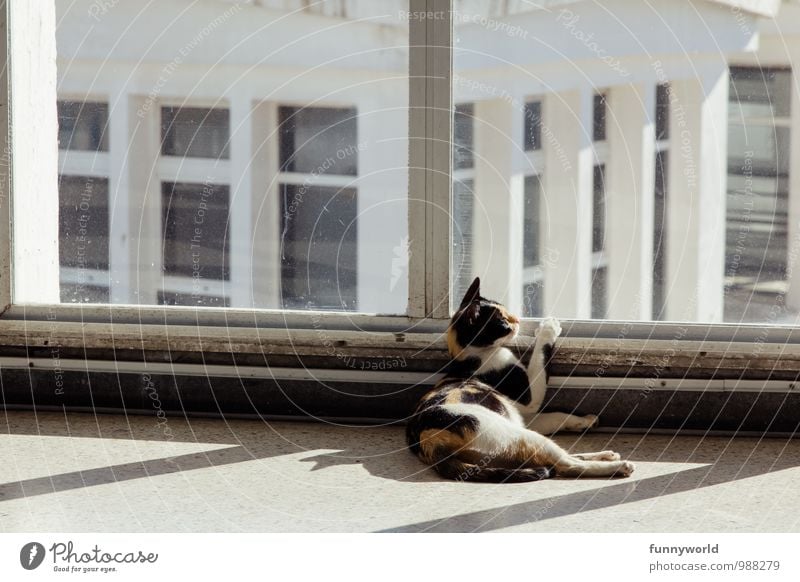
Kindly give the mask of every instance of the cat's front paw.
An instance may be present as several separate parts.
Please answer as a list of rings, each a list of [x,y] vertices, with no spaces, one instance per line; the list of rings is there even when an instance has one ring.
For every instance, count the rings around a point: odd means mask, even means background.
[[[599,417],[595,415],[588,415],[584,416],[570,416],[559,430],[573,432],[581,432],[596,427],[599,422]]]
[[[575,430],[588,430],[597,427],[599,423],[599,417],[596,415],[587,415],[582,417],[579,417],[581,421]]]
[[[537,338],[540,338],[547,343],[551,343],[555,341],[556,338],[560,336],[562,329],[558,320],[552,317],[548,317],[541,322],[536,333]]]

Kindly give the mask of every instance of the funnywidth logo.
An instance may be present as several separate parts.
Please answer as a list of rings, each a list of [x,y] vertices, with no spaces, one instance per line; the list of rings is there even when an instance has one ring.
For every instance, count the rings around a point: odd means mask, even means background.
[[[45,549],[43,545],[37,542],[30,542],[23,546],[20,552],[20,562],[23,568],[27,570],[33,570],[40,566],[45,557]]]

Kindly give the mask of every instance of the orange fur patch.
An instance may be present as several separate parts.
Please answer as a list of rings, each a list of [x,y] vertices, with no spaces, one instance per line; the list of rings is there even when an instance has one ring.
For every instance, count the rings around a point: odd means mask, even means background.
[[[474,435],[469,433],[463,437],[446,430],[436,429],[426,429],[420,435],[420,442],[421,456],[424,461],[430,464],[435,463],[436,459],[432,456],[435,450],[444,448],[450,451],[454,454],[465,448],[469,442],[473,439]]]
[[[463,347],[459,343],[457,339],[455,330],[452,327],[448,329],[447,336],[447,340],[448,350],[451,357],[457,358],[462,351],[463,351]]]

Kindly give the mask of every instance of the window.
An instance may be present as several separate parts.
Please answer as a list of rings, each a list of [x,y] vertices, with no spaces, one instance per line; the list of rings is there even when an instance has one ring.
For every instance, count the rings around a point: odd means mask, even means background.
[[[163,268],[165,275],[191,277],[197,287],[203,279],[229,280],[230,276],[229,259],[229,229],[228,225],[229,205],[229,190],[227,186],[195,183],[176,183],[162,182],[162,224],[164,247]]]
[[[192,107],[162,107],[161,112],[162,154],[166,156],[174,156],[196,158],[229,159],[229,111],[225,109],[211,109]]]
[[[665,299],[666,263],[665,265],[667,226],[667,170],[668,152],[660,151],[655,156],[654,220],[653,245],[653,298],[652,317],[655,321],[664,319]]]
[[[4,252],[14,267],[14,287],[5,287],[6,318],[38,317],[50,310],[70,321],[159,324],[172,334],[171,323],[228,325],[244,344],[266,328],[273,366],[297,365],[277,328],[302,341],[297,350],[321,367],[346,365],[319,353],[320,330],[350,331],[345,348],[373,354],[419,340],[401,335],[412,329],[426,340],[443,330],[453,302],[474,275],[504,284],[486,292],[529,317],[553,314],[569,322],[572,337],[614,336],[618,321],[636,322],[627,338],[657,337],[675,323],[688,324],[695,337],[731,338],[733,328],[717,324],[750,322],[734,329],[752,340],[760,330],[795,323],[798,311],[792,175],[791,58],[771,58],[774,68],[755,67],[761,54],[751,38],[710,55],[692,38],[683,39],[703,70],[684,67],[664,36],[664,66],[615,68],[595,56],[557,21],[560,12],[517,3],[455,3],[456,17],[421,21],[401,1],[397,13],[377,15],[358,3],[324,2],[325,10],[294,0],[266,3],[209,1],[185,7],[178,25],[154,27],[152,23],[177,22],[173,4],[141,8],[135,20],[127,3],[114,4],[115,16],[87,29],[84,15],[56,3],[58,82],[12,77],[12,167],[13,205],[0,206],[14,222],[13,246]],[[16,73],[43,74],[45,51],[20,51],[11,55]],[[577,5],[582,30],[617,26],[595,5]],[[567,46],[519,42],[526,32],[553,31]],[[78,211],[88,183],[92,182],[92,219],[83,227]],[[60,146],[26,151],[23,128]],[[620,35],[626,67],[647,56]],[[300,50],[285,39],[314,35],[314,51]],[[706,20],[725,40],[736,36],[723,19]],[[206,219],[199,245],[194,221],[202,204]],[[41,34],[41,45],[54,35],[32,27],[16,34]],[[212,22],[215,33],[196,39],[194,33]],[[175,64],[182,47],[191,47],[191,58]],[[36,114],[49,123],[24,126]],[[75,247],[82,228],[87,249]],[[147,63],[130,76],[130,62]],[[435,371],[441,353],[424,365]],[[523,335],[530,335],[536,323],[526,321]],[[280,27],[294,10],[291,29]],[[124,35],[124,52],[114,49]]]
[[[670,90],[668,84],[658,84],[656,90],[656,111],[655,122],[656,140],[661,141],[669,138],[669,128]]]
[[[109,263],[108,244],[109,221],[108,210],[108,180],[86,176],[61,176],[59,187],[60,209],[59,215],[60,263],[62,267],[87,271],[107,271]]]
[[[474,105],[469,102],[454,105],[453,118],[453,166],[454,178],[452,196],[452,215],[453,241],[451,259],[451,271],[453,279],[453,296],[455,301],[465,293],[472,281],[473,265],[475,258],[475,250],[473,246],[475,216],[474,179],[476,174],[474,148]]]
[[[286,185],[283,191],[281,214],[284,218],[281,255],[282,259],[282,295],[283,307],[291,309],[336,309],[353,310],[357,309],[356,287],[357,283],[357,219],[358,195],[356,190],[344,188],[309,187],[301,194],[302,186]]]
[[[599,164],[594,166],[593,181],[593,214],[592,237],[592,275],[591,314],[592,319],[601,319],[606,317],[607,293],[607,260],[605,252],[605,225],[606,219],[605,214],[606,208],[605,165]]]
[[[62,189],[61,246],[51,249],[62,258],[61,284],[103,286],[106,291],[76,299],[74,289],[65,295],[65,302],[248,309],[357,311],[397,315],[408,313],[411,245],[423,240],[409,235],[409,34],[408,1],[395,2],[390,15],[377,18],[367,5],[343,12],[339,2],[326,0],[314,6],[261,4],[207,0],[176,13],[174,4],[133,8],[123,3],[100,7],[102,15],[87,28],[87,13],[55,3],[58,92],[59,177]],[[92,179],[98,200],[92,213],[105,213],[90,225],[90,252],[82,276],[75,265],[73,198]],[[306,54],[286,38],[313,38],[314,51]],[[464,154],[471,157],[471,118],[464,127]],[[342,18],[338,26],[328,28],[320,23]],[[145,63],[132,75],[129,63]],[[468,105],[459,117],[472,118]]]
[[[474,164],[473,146],[474,134],[473,122],[474,112],[474,108],[472,104],[461,104],[454,107],[454,125],[453,129],[454,153],[454,170],[472,168]]]
[[[58,219],[60,300],[66,303],[86,303],[109,299],[109,182],[106,168],[108,145],[108,105],[102,102],[61,100],[57,102],[59,147],[61,160],[58,179],[59,203]]]
[[[725,321],[763,321],[771,317],[785,321],[794,321],[796,313],[781,313],[779,317],[769,316],[774,313],[776,297],[784,296],[788,288],[789,279],[787,272],[789,251],[788,222],[790,163],[790,126],[789,107],[791,96],[791,72],[787,70],[735,66],[731,71],[729,119],[727,216],[725,274]]]
[[[59,148],[63,150],[92,151],[108,151],[108,105],[105,103],[89,101],[68,101],[64,100],[57,103],[59,130]]]
[[[474,181],[471,177],[453,183],[453,215],[454,231],[453,235],[452,272],[454,278],[453,287],[453,294],[455,298],[463,297],[472,281],[474,251],[473,247],[474,227]]]
[[[607,122],[606,117],[607,113],[606,100],[606,96],[603,94],[598,94],[594,96],[593,109],[593,115],[592,136],[594,141],[606,141],[606,126]]]
[[[523,306],[522,313],[524,317],[542,317],[542,295],[544,283],[543,271],[541,263],[540,242],[542,235],[540,229],[540,224],[542,212],[541,199],[541,177],[537,175],[525,177],[524,202],[524,212],[523,267]]]
[[[524,147],[526,151],[535,150],[540,150],[542,147],[542,105],[541,101],[532,101],[525,104],[524,109]]]
[[[308,177],[303,183],[283,184],[280,214],[282,218],[281,241],[281,298],[283,307],[289,309],[316,309],[357,310],[358,230],[358,188],[340,187],[334,176],[354,176],[358,174],[357,110],[353,108],[308,108],[280,107],[280,168],[284,181],[292,174],[304,174]]]
[[[279,107],[280,129],[280,168],[282,172],[291,172],[321,175],[328,174],[356,176],[358,172],[357,111],[353,108],[331,108],[309,107],[303,108]]]

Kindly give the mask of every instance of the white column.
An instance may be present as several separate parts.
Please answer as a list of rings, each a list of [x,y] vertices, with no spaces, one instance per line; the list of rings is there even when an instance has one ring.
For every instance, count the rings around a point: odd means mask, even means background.
[[[9,28],[12,32],[9,42],[11,99],[12,154],[10,158],[13,199],[12,210],[13,233],[12,258],[15,303],[59,303],[58,215],[59,209],[57,175],[58,171],[55,12],[54,3],[15,2],[10,12]]]
[[[109,246],[110,297],[112,303],[137,304],[156,304],[161,271],[161,192],[156,166],[160,148],[159,106],[154,100],[129,95],[124,86],[111,96],[109,112],[109,217],[110,223]]]
[[[608,258],[608,318],[624,320],[650,320],[652,315],[654,202],[655,174],[655,82],[638,85],[621,85],[612,87],[609,94],[607,122],[608,126],[609,158],[606,169],[606,230],[605,251]]]
[[[787,269],[786,273],[788,286],[786,298],[786,303],[789,308],[796,311],[800,311],[800,91],[798,84],[800,71],[796,67],[792,72],[790,113],[791,111],[790,140],[790,174],[788,200],[788,230]],[[791,62],[796,63],[800,62],[800,49],[795,54]]]
[[[253,257],[260,250],[253,247],[253,171],[253,108],[251,96],[239,90],[230,96],[230,214],[228,246],[229,250],[228,259],[230,267],[230,281],[226,283],[226,293],[230,298],[230,307],[241,308],[254,308],[253,285]]]
[[[727,66],[723,63],[716,71],[701,74],[698,79],[671,82],[670,133],[670,146],[668,163],[666,237],[666,319],[688,321],[719,322],[723,317],[724,271],[726,232],[727,124],[729,74]]]
[[[544,275],[544,314],[565,318],[577,318],[588,319],[591,315],[591,274],[593,190],[592,115],[593,94],[590,89],[548,94],[545,99],[543,113],[542,139],[545,152],[544,186],[541,206],[544,233],[540,255],[542,259]]]
[[[281,278],[280,241],[282,223],[279,185],[277,178],[279,164],[278,145],[278,120],[276,103],[262,102],[254,106],[252,113],[252,148],[250,173],[252,196],[252,247],[249,254],[251,258],[252,296],[254,307],[276,309],[280,308],[280,284]]]
[[[475,191],[474,209],[473,266],[474,274],[482,278],[482,294],[503,303],[514,313],[521,313],[523,292],[522,288],[524,205],[524,178],[519,161],[522,156],[522,146],[524,113],[516,100],[496,99],[477,102],[474,107]]]
[[[399,86],[397,93],[387,92],[375,95],[370,99],[358,102],[358,152],[330,152],[331,156],[358,155],[358,178],[353,186],[357,188],[358,205],[356,222],[358,246],[357,269],[357,306],[359,311],[373,313],[402,314],[406,312],[408,300],[409,254],[408,199],[408,115],[406,93]]]

